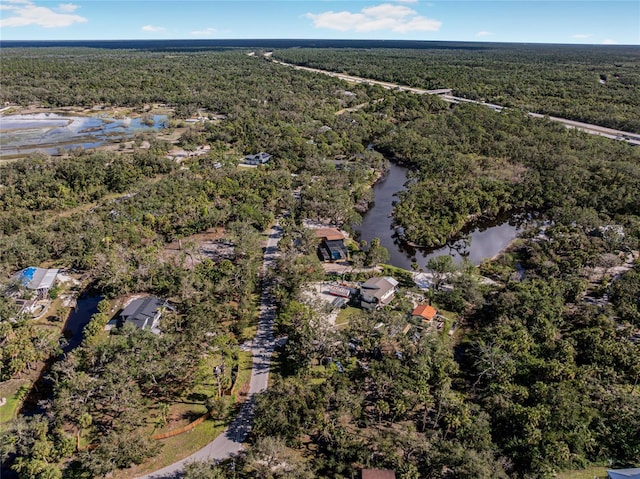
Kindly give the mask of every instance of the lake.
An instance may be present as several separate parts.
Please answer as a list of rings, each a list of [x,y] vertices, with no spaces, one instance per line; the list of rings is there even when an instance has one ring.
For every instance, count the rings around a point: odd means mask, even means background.
[[[93,148],[109,143],[129,139],[139,132],[154,131],[163,128],[168,115],[154,115],[148,119],[153,121],[146,124],[143,117],[116,119],[105,116],[71,116],[55,113],[40,113],[35,114],[0,116],[0,156],[24,155],[36,152],[42,152],[50,155],[58,153],[59,148],[69,149],[78,147]]]
[[[365,213],[361,225],[353,226],[361,239],[370,243],[373,238],[379,238],[382,246],[386,247],[390,255],[390,265],[410,270],[413,262],[417,263],[419,268],[426,269],[426,264],[431,258],[441,255],[449,255],[453,257],[454,262],[459,263],[466,257],[475,265],[498,254],[515,238],[522,229],[522,219],[516,216],[476,226],[469,231],[463,232],[468,236],[468,241],[460,240],[451,242],[440,249],[415,248],[398,239],[395,233],[392,214],[393,210],[393,202],[398,201],[397,193],[405,189],[407,178],[408,169],[391,162],[387,175],[379,180],[373,187],[374,201],[369,210]]]

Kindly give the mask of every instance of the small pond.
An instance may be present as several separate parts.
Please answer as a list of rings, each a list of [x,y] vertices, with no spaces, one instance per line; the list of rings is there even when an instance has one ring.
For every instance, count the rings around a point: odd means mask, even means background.
[[[399,240],[395,234],[392,214],[394,201],[398,201],[397,193],[405,189],[408,169],[392,163],[389,168],[388,174],[374,185],[374,202],[369,210],[363,216],[362,224],[354,227],[360,238],[370,243],[373,238],[379,238],[382,246],[386,247],[390,254],[390,263],[394,266],[410,270],[413,262],[417,263],[420,268],[425,269],[428,262],[431,258],[441,255],[451,255],[456,263],[460,263],[466,257],[474,264],[478,265],[486,259],[492,258],[500,252],[515,238],[522,229],[522,219],[516,216],[477,226],[469,231],[463,232],[467,235],[468,241],[461,240],[453,241],[439,249],[414,248]]]
[[[93,315],[98,311],[97,307],[102,298],[101,296],[85,296],[77,300],[77,305],[70,314],[64,326],[63,332],[67,342],[62,348],[64,353],[67,353],[81,344],[83,337],[83,330]]]
[[[153,131],[163,128],[167,119],[167,115],[154,115],[145,120],[143,117],[116,119],[105,116],[68,116],[56,113],[40,113],[34,114],[0,116],[0,156],[19,155],[40,152],[48,154],[56,154],[59,148],[68,149],[77,147],[90,148],[101,146],[107,143],[120,141],[133,137],[135,133],[146,131]]]

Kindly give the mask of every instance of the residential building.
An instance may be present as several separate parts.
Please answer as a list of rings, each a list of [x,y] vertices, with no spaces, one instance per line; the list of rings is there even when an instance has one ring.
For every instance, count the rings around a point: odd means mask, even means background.
[[[640,479],[640,468],[631,468],[629,469],[607,470],[608,479]]]
[[[316,237],[321,239],[321,242],[318,248],[319,257],[324,261],[340,261],[348,259],[348,250],[344,242],[345,237],[343,233],[337,229],[333,228],[322,228],[315,231]]]
[[[23,286],[30,290],[34,291],[39,298],[45,298],[48,294],[49,290],[53,287],[56,278],[59,271],[58,269],[46,269],[34,267],[30,267],[25,269],[18,274],[18,281],[20,281]]]
[[[244,159],[244,163],[250,165],[257,165],[266,164],[270,159],[273,156],[264,152],[259,153],[245,156]]]
[[[360,305],[362,308],[372,310],[386,305],[390,303],[394,297],[398,285],[398,281],[391,277],[375,277],[368,280],[360,286],[359,293],[360,301]]]
[[[420,304],[415,308],[411,314],[412,318],[424,322],[430,322],[435,319],[438,313],[436,309],[430,305]]]
[[[156,297],[146,297],[131,301],[123,310],[120,314],[119,327],[126,323],[130,323],[140,329],[147,329],[156,334],[160,334],[159,324],[161,316],[165,310],[174,310],[166,301]]]

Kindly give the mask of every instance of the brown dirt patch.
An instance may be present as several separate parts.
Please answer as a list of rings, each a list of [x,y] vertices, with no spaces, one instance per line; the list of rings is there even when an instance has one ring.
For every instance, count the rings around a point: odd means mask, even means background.
[[[192,268],[206,259],[210,259],[214,261],[219,261],[225,259],[233,259],[234,255],[234,246],[229,242],[222,241],[226,232],[224,228],[210,228],[204,232],[192,235],[173,242],[166,245],[160,256],[161,261],[168,262],[176,262],[182,255],[186,255],[187,259],[184,266],[187,268]]]

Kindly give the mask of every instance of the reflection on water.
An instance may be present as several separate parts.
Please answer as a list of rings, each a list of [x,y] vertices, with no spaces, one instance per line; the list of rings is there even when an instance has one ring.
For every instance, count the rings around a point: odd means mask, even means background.
[[[521,220],[517,217],[513,217],[478,227],[466,233],[465,238],[452,242],[445,246],[435,250],[431,249],[413,248],[397,239],[392,222],[393,202],[398,200],[396,193],[405,189],[404,185],[407,180],[407,169],[391,163],[388,175],[374,185],[374,203],[369,211],[363,217],[362,224],[353,228],[359,233],[360,239],[370,242],[374,238],[379,238],[382,246],[386,247],[390,254],[390,263],[395,266],[410,269],[413,262],[417,263],[420,268],[425,269],[429,259],[441,255],[451,255],[456,263],[460,263],[465,257],[474,264],[480,264],[483,260],[493,257],[506,247],[510,241],[514,239],[521,230]]]
[[[156,130],[162,128],[167,119],[167,115],[155,115],[146,120],[142,118],[133,118],[116,119],[105,117],[87,117],[69,116],[53,113],[41,113],[37,114],[0,116],[0,155],[9,155],[24,154],[39,151],[49,154],[55,154],[60,147],[67,149],[78,147],[90,148],[100,146],[106,143],[132,137],[135,133],[148,130]]]
[[[98,310],[98,303],[102,300],[102,296],[86,296],[77,300],[77,305],[70,314],[64,326],[64,333],[68,340],[67,344],[63,348],[63,352],[67,353],[81,344],[83,337],[83,330],[91,318]]]

